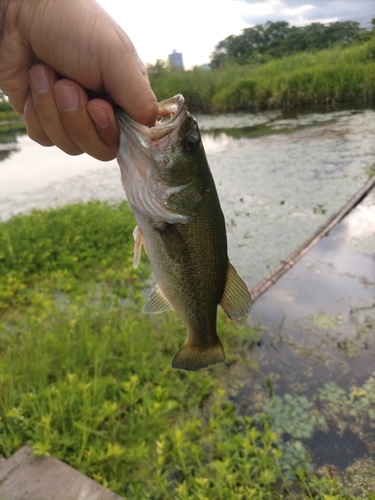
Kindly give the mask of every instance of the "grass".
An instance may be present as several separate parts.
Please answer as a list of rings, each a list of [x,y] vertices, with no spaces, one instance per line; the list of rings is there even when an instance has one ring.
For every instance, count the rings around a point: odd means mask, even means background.
[[[146,261],[135,271],[132,266],[132,232],[134,220],[126,203],[113,207],[105,203],[93,202],[17,216],[0,225],[0,404],[0,453],[8,457],[24,444],[29,443],[35,455],[51,454],[64,461],[126,498],[139,499],[281,499],[286,498],[353,499],[334,478],[318,477],[310,474],[307,458],[302,454],[292,460],[284,450],[271,412],[249,416],[240,416],[221,388],[229,366],[221,365],[193,374],[173,371],[169,364],[185,336],[185,327],[174,312],[152,317],[140,314],[144,288],[148,287],[150,270]],[[257,335],[244,324],[239,326],[219,315],[218,328],[231,364],[241,362],[241,352],[248,351]]]
[[[183,94],[191,112],[219,112],[245,110],[256,110],[270,108],[289,108],[302,106],[331,105],[342,103],[366,104],[375,101],[375,37],[366,43],[345,48],[337,47],[330,49],[308,53],[303,52],[278,59],[274,59],[264,64],[234,65],[218,70],[207,71],[198,68],[180,73],[164,73],[158,76],[151,76],[151,84],[159,100],[165,99],[177,93]]]
[[[11,105],[4,97],[4,96],[0,90],[0,123],[6,121],[11,121],[20,120],[20,115],[14,111]]]
[[[0,111],[0,124],[1,122],[16,121],[20,121],[20,117],[19,114],[12,110],[8,110],[10,111]]]

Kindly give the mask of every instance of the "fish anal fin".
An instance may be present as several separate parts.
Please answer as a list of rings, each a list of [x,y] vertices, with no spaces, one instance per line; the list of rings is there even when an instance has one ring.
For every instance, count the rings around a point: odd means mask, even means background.
[[[220,304],[223,309],[229,318],[235,320],[240,320],[245,318],[250,312],[252,305],[252,299],[250,294],[246,285],[230,262],[228,261],[227,279],[225,289]]]
[[[137,268],[139,264],[141,256],[142,246],[143,245],[146,251],[145,239],[142,232],[138,226],[139,225],[136,225],[133,232],[134,244],[133,252],[134,252],[133,260],[133,264],[134,268]]]
[[[211,347],[203,349],[192,345],[186,340],[176,355],[172,362],[172,367],[176,369],[187,371],[194,372],[212,365],[225,361],[225,356],[222,344],[218,338],[217,343]]]
[[[157,314],[168,311],[173,309],[169,302],[164,295],[162,291],[157,284],[153,289],[149,298],[146,304],[142,307],[142,312],[146,314]]]

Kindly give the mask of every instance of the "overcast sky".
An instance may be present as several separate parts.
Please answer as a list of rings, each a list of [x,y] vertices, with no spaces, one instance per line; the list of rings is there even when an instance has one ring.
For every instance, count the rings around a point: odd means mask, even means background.
[[[269,20],[274,22],[282,20],[287,21],[292,25],[300,26],[315,22],[327,23],[338,21],[357,21],[368,27],[375,16],[375,0],[183,0],[136,0],[132,2],[124,0],[97,0],[102,6],[130,36],[142,60],[146,63],[155,63],[157,59],[166,60],[173,49],[182,53],[185,69],[209,62],[210,55],[217,43],[232,34],[237,35],[241,33],[242,29],[264,23]]]

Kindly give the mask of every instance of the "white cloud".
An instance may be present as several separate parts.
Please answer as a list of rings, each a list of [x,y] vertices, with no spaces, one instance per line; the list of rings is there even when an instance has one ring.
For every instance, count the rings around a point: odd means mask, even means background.
[[[375,5],[374,0],[335,0],[276,0],[271,2],[271,0],[262,0],[263,4],[272,5],[273,7],[272,13],[265,15],[255,13],[251,15],[245,15],[244,21],[251,25],[256,24],[262,24],[268,21],[287,21],[293,25],[305,25],[314,22],[328,23],[338,21],[357,21],[367,26],[375,15]],[[241,0],[246,4],[256,6],[260,0]]]
[[[349,20],[358,20],[369,24],[375,13],[374,0],[301,0],[189,0],[189,2],[179,2],[175,0],[138,0],[132,3],[118,0],[97,0],[102,6],[117,22],[131,38],[142,60],[146,63],[155,63],[157,59],[166,60],[174,48],[183,54],[184,65],[186,69],[209,62],[210,55],[218,42],[230,35],[238,35],[244,28],[271,21],[285,20],[294,25],[303,25],[312,22],[327,22]]]
[[[131,3],[131,9],[127,3],[116,0],[98,0],[103,8],[109,13],[131,38],[141,58],[145,62],[153,63],[158,59],[167,59],[168,55],[174,49],[183,54],[184,64],[186,68],[196,65],[207,63],[211,53],[218,42],[231,34],[239,34],[246,25],[242,18],[243,14],[248,12],[253,8],[239,0],[189,0],[189,2],[180,3],[173,0],[139,0]]]

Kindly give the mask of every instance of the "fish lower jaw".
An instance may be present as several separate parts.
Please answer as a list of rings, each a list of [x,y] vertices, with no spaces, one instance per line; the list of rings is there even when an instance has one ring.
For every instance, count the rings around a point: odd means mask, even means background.
[[[223,347],[219,339],[217,339],[217,343],[209,348],[204,348],[193,346],[186,341],[179,350],[172,362],[172,367],[180,370],[194,372],[214,364],[220,363],[225,361],[225,355]]]

